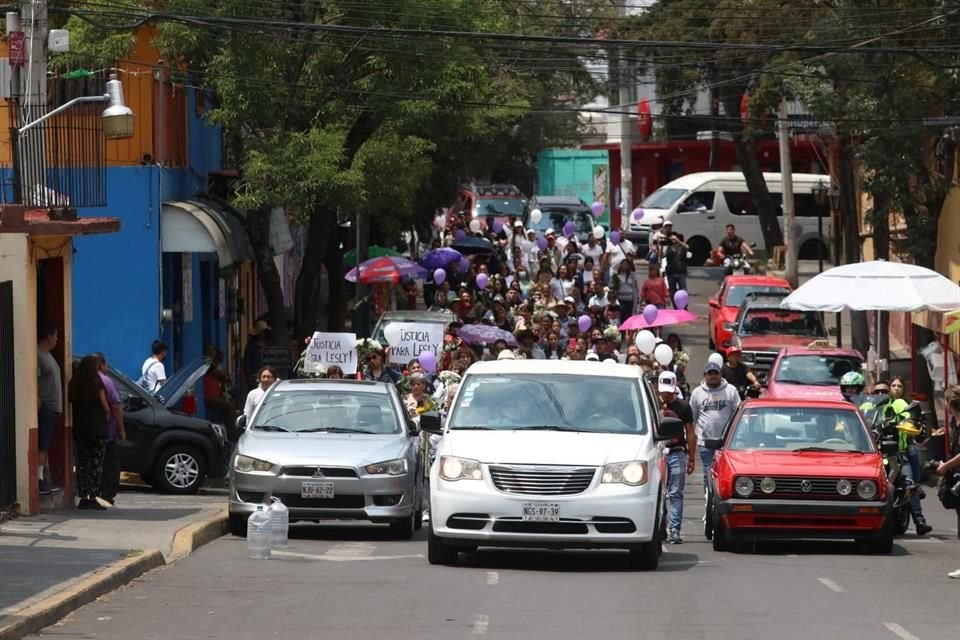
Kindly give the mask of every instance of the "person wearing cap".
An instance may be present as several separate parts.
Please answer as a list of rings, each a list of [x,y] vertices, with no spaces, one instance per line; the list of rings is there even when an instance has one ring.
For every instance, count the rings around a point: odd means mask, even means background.
[[[740,347],[732,346],[726,350],[726,362],[722,368],[722,375],[725,380],[739,390],[745,391],[748,386],[758,390],[761,386],[759,381],[755,375],[741,360],[742,353]]]
[[[689,404],[678,398],[677,376],[672,371],[664,371],[658,376],[657,389],[660,397],[662,410],[666,416],[668,411],[682,421],[684,426],[684,435],[671,441],[666,445],[667,481],[668,543],[675,544],[682,543],[681,532],[683,513],[683,495],[686,477],[695,470],[695,459],[689,454],[697,448],[697,437],[694,429],[692,412]]]
[[[740,396],[736,389],[723,378],[721,365],[716,362],[708,361],[704,368],[704,380],[692,392],[689,402],[695,427],[695,435],[699,444],[708,439],[718,439],[722,437],[725,426],[740,405]],[[713,463],[715,451],[701,445],[697,447],[703,470],[704,487],[707,486],[709,470]]]
[[[537,336],[532,329],[522,329],[515,334],[519,345],[515,351],[515,359],[520,359],[516,356],[527,359],[545,359],[545,355],[543,351],[537,343]]]

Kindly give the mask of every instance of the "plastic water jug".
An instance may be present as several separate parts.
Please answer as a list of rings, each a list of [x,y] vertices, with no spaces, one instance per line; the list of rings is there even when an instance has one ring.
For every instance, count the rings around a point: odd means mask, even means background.
[[[273,497],[269,510],[271,518],[271,535],[270,542],[271,548],[286,548],[288,544],[289,520],[289,511],[279,498]]]
[[[248,557],[252,559],[269,559],[271,555],[270,539],[271,535],[271,518],[267,505],[259,504],[248,519],[247,532],[247,541]]]

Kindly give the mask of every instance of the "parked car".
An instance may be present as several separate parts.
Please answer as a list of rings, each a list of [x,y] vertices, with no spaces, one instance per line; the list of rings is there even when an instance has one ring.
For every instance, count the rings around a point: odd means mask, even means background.
[[[490,184],[486,185],[466,184],[459,188],[454,202],[448,210],[448,223],[455,225],[462,223],[466,225],[474,218],[478,218],[486,225],[491,227],[496,219],[507,225],[510,218],[520,219],[527,203],[527,198],[518,187],[511,184]]]
[[[735,322],[732,344],[742,349],[742,361],[758,375],[768,374],[781,349],[785,347],[798,346],[806,346],[814,340],[828,340],[828,335],[820,312],[784,309],[780,307],[782,296],[768,298],[760,297],[749,297],[742,305]]]
[[[789,347],[781,350],[771,369],[766,385],[764,397],[786,399],[818,399],[843,400],[839,385],[840,378],[848,371],[861,371],[864,367],[864,360],[861,354],[853,349],[836,347],[828,341],[815,341],[804,347]]]
[[[725,354],[727,348],[732,346],[732,333],[735,321],[741,306],[748,295],[779,293],[787,294],[792,290],[789,283],[785,279],[767,276],[749,275],[732,275],[725,277],[717,294],[709,299],[708,324],[708,347]]]
[[[528,203],[522,217],[524,229],[536,231],[539,238],[549,229],[554,229],[558,235],[568,221],[575,222],[577,239],[582,243],[586,242],[596,225],[595,221],[589,206],[583,201],[577,198],[568,196],[534,196]],[[530,214],[534,209],[540,209],[542,216],[538,223],[532,220]]]
[[[117,447],[122,471],[139,474],[144,481],[158,490],[167,493],[185,494],[197,492],[207,478],[222,478],[226,473],[226,461],[229,453],[226,426],[190,416],[173,408],[180,400],[209,369],[209,358],[200,358],[180,369],[153,395],[118,370],[108,367],[108,374],[116,387],[122,401],[127,439]],[[75,359],[74,366],[80,361]]]
[[[418,426],[408,418],[395,384],[350,380],[286,380],[274,383],[251,418],[238,417],[238,427],[243,430],[229,468],[229,526],[233,535],[246,536],[247,519],[257,506],[276,497],[289,509],[290,521],[337,519],[356,519],[388,524],[396,536],[409,539],[421,525],[424,484],[423,460]]]
[[[482,546],[552,548],[628,548],[630,567],[653,570],[658,563],[665,528],[664,509],[666,475],[662,450],[657,442],[681,436],[683,426],[677,418],[661,418],[659,401],[648,382],[632,366],[611,364],[600,367],[587,361],[502,360],[476,363],[467,370],[444,427],[435,413],[420,416],[424,431],[443,434],[430,475],[431,521],[427,547],[430,564],[453,564],[461,551],[472,551]],[[598,403],[597,398],[617,399]]]
[[[850,402],[758,399],[744,402],[731,420],[723,439],[705,440],[704,446],[717,451],[709,476],[705,533],[717,551],[729,551],[739,542],[771,538],[807,538],[854,539],[872,553],[890,554],[893,544],[890,492],[881,456],[859,411]],[[884,444],[883,454],[896,453],[896,440]]]

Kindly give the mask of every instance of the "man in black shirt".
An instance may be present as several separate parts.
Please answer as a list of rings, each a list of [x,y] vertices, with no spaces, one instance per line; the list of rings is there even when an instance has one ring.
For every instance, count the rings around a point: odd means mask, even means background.
[[[727,382],[737,388],[742,393],[748,386],[758,390],[761,386],[755,374],[741,361],[742,352],[739,347],[733,346],[728,349],[726,354],[727,360],[722,369],[722,376]]]
[[[724,275],[729,275],[732,271],[732,258],[735,256],[740,256],[744,255],[753,257],[754,253],[749,244],[736,234],[735,226],[729,223],[726,227],[726,235],[721,241],[718,247],[721,259],[723,257]]]
[[[694,472],[696,460],[688,453],[696,450],[697,444],[691,408],[687,402],[678,398],[677,378],[675,372],[665,371],[659,375],[657,386],[664,415],[678,418],[683,422],[685,435],[668,443],[666,451],[668,478],[667,492],[668,508],[668,534],[667,543],[678,544],[683,543],[680,534],[683,516],[683,494],[686,476]]]

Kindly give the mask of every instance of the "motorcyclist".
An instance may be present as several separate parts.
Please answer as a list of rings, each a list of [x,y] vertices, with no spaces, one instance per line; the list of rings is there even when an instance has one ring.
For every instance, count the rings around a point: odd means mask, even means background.
[[[864,395],[864,391],[866,384],[863,374],[857,371],[849,371],[842,376],[839,383],[840,391],[845,400],[852,403],[863,410],[861,406],[867,399]]]
[[[734,224],[728,224],[726,227],[726,235],[720,242],[717,248],[718,255],[723,261],[723,271],[724,275],[729,275],[732,273],[733,259],[734,257],[746,255],[750,257],[754,256],[753,250],[748,243],[736,234],[736,230]],[[750,269],[749,263],[744,260],[744,268],[745,272],[749,273]]]
[[[729,383],[739,390],[742,398],[748,388],[759,390],[761,385],[755,374],[741,361],[742,353],[740,347],[732,346],[726,350],[726,362],[722,369],[722,376]]]

